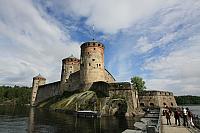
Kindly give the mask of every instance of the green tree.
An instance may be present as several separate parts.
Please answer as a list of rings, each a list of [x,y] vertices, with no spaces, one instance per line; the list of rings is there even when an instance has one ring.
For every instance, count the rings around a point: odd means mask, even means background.
[[[145,80],[144,82],[142,78],[138,76],[135,76],[131,78],[131,82],[134,88],[135,88],[139,91],[137,92],[141,92],[145,90],[146,89],[145,82]]]

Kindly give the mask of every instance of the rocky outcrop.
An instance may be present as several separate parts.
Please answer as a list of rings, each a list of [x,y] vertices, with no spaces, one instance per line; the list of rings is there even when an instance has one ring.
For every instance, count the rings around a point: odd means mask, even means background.
[[[39,107],[44,108],[44,107],[49,109],[52,110],[60,110],[66,112],[71,112],[83,110],[93,110],[97,111],[101,113],[101,115],[106,116],[120,115],[127,116],[137,115],[140,112],[135,110],[134,111],[133,109],[131,113],[129,109],[128,111],[128,106],[132,106],[127,104],[129,104],[125,98],[115,95],[110,96],[112,97],[98,97],[94,91],[83,91],[85,92],[76,93],[66,97],[60,98],[56,100],[54,99],[55,100],[50,99],[40,104]]]

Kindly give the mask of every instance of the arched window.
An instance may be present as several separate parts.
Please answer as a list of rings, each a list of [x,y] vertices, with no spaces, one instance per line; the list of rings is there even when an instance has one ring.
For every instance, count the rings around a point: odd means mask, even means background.
[[[150,103],[150,106],[153,107],[154,105],[154,103]]]
[[[143,107],[144,107],[144,103],[140,103],[140,106]]]
[[[171,106],[173,106],[173,103],[171,101]]]

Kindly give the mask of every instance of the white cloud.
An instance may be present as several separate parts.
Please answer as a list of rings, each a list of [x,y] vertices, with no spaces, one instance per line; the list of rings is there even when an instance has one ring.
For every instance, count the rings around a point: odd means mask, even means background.
[[[200,43],[198,34],[200,33],[199,12],[200,5],[199,0],[182,1],[176,0],[121,0],[89,0],[85,1],[81,0],[70,0],[34,1],[34,7],[32,2],[27,0],[15,1],[6,1],[0,0],[0,84],[9,83],[26,84],[30,85],[32,78],[35,74],[40,73],[45,76],[51,82],[59,79],[60,75],[61,59],[73,53],[78,58],[80,53],[79,44],[71,39],[69,33],[70,27],[74,31],[79,30],[87,33],[88,24],[90,27],[94,24],[96,30],[101,32],[101,37],[109,35],[109,46],[105,50],[109,56],[104,58],[109,58],[108,68],[113,72],[117,80],[129,80],[132,75],[144,75],[147,82],[147,87],[154,89],[165,89],[176,92],[174,94],[183,94],[195,92],[199,94],[199,74],[200,61],[199,48],[198,44]],[[145,62],[145,66],[141,65]],[[78,36],[79,39],[83,37]]]
[[[191,94],[196,95],[200,94],[200,82],[199,84],[200,79],[199,74],[200,76],[200,53],[199,55],[200,48],[200,44],[199,46],[200,40],[200,36],[195,36],[188,39],[187,44],[186,46],[180,49],[177,49],[169,54],[168,56],[159,58],[146,62],[144,69],[152,71],[151,78],[147,80],[147,87],[148,85],[151,89],[154,88],[159,88],[161,87],[175,91],[176,94]]]
[[[131,0],[89,0],[85,1],[79,0],[73,1],[75,0],[63,0],[59,2],[55,0],[53,3],[50,2],[49,6],[54,6],[54,5],[58,6],[57,10],[64,10],[63,12],[67,14],[72,14],[72,16],[81,17],[85,17],[86,19],[86,24],[91,25],[95,25],[97,29],[106,33],[116,33],[122,29],[128,28],[139,21],[149,17],[149,16],[153,14],[160,9],[161,9],[167,6],[172,5],[176,3],[176,0],[167,0],[169,1],[163,0]]]
[[[0,1],[0,65],[0,70],[1,75],[0,80],[0,84],[18,84],[31,85],[32,76],[34,76],[39,73],[46,77],[48,81],[58,80],[60,76],[61,59],[71,54],[75,54],[75,56],[79,57],[80,52],[78,43],[71,40],[69,36],[65,36],[69,33],[65,33],[51,20],[45,19],[44,15],[47,15],[43,12],[39,12],[36,8],[31,1],[23,0],[21,2],[13,0],[14,1]]]
[[[148,40],[147,37],[140,37],[137,41],[136,45],[135,45],[134,49],[138,49],[136,50],[134,50],[140,53],[145,53],[154,47]]]

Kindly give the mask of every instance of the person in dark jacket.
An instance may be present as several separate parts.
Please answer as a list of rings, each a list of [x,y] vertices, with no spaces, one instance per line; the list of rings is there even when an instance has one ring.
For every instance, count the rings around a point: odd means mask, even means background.
[[[167,125],[171,125],[171,121],[170,118],[171,120],[170,115],[171,115],[168,109],[165,111],[165,115],[167,120]]]
[[[179,126],[180,126],[180,113],[179,109],[176,108],[176,110],[174,112],[175,124]],[[178,122],[178,123],[177,124],[177,122]]]

